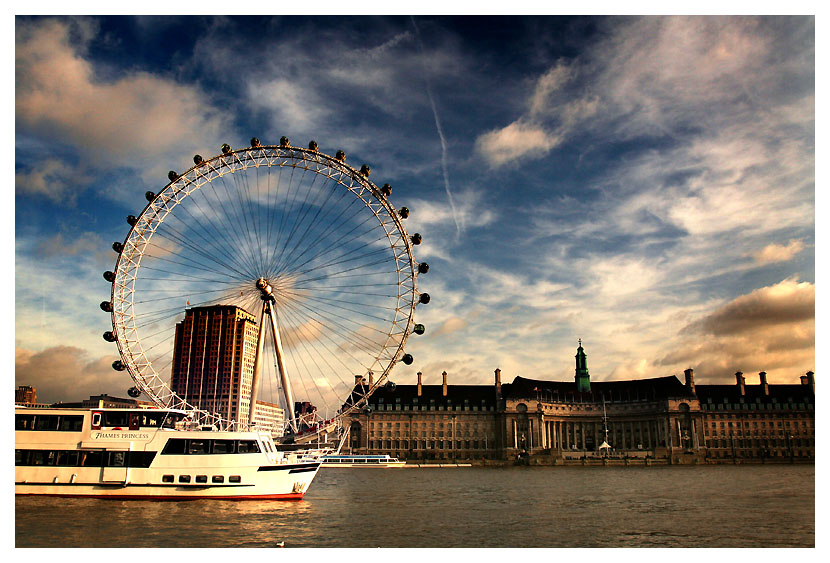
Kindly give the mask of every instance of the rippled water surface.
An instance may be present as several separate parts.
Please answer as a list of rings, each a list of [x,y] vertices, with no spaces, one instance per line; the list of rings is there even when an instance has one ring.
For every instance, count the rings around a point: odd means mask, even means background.
[[[17,547],[272,547],[283,540],[286,547],[767,547],[811,547],[815,546],[814,465],[783,465],[727,466],[619,467],[426,468],[418,469],[323,469],[303,501],[286,502],[230,501],[194,501],[162,502],[16,497],[15,526]]]

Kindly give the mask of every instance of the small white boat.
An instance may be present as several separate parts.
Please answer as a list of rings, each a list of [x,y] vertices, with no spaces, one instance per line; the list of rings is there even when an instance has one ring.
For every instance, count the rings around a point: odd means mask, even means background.
[[[209,498],[235,500],[252,499],[301,500],[321,465],[320,461],[278,451],[269,433],[252,431],[218,431],[211,427],[194,427],[186,422],[189,412],[171,409],[81,409],[59,408],[37,409],[15,407],[15,494],[98,497],[130,499],[188,499]]]
[[[355,455],[329,454],[318,457],[324,467],[381,467],[385,468],[400,467],[404,466],[405,462],[387,455]]]

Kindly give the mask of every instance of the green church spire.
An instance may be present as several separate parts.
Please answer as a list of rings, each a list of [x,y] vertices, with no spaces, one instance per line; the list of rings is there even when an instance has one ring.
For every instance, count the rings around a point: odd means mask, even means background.
[[[581,338],[580,337],[576,357],[576,361],[575,380],[578,392],[590,392],[590,377],[587,365],[586,355],[582,346]]]

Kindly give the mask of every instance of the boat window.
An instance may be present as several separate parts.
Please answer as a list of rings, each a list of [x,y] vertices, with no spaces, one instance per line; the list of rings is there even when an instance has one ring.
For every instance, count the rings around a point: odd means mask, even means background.
[[[175,476],[167,474],[169,475],[163,475],[162,478],[162,482],[165,483],[173,483],[174,481],[174,477]]]
[[[128,412],[117,412],[107,412],[103,413],[104,419],[103,426],[108,427],[121,427],[128,426]]]
[[[54,465],[55,459],[55,452],[46,450],[32,450],[30,456],[30,465]]]
[[[37,415],[35,422],[35,430],[44,431],[52,431],[58,429],[58,415]]]
[[[29,450],[25,450],[15,449],[15,465],[20,466],[29,465],[29,460],[30,454]]]
[[[211,480],[213,484],[214,483],[223,483],[224,481],[224,476],[220,475],[214,475]]]
[[[57,458],[56,465],[61,466],[77,466],[79,459],[79,452],[75,451],[61,451],[57,453]]]
[[[181,483],[190,483],[191,479],[191,475],[179,475],[178,480]]]
[[[178,439],[172,438],[167,441],[163,449],[162,455],[179,454],[185,454],[187,450],[186,449],[186,439]]]
[[[102,413],[98,412],[93,412],[95,413],[92,413],[91,421],[91,425],[93,429],[98,429],[101,427],[102,417]]]
[[[235,440],[215,440],[214,443],[212,452],[215,454],[230,454],[235,453]]]
[[[103,451],[82,451],[80,453],[81,461],[80,466],[88,466],[99,467],[103,465],[103,461],[105,452]]]
[[[209,440],[188,440],[188,454],[208,454],[210,450],[209,446],[210,442]]]
[[[83,415],[65,415],[60,417],[59,430],[64,431],[78,432],[82,431],[83,423]]]
[[[241,476],[237,475],[231,475],[228,480],[229,482],[234,483],[240,483],[241,481]]]
[[[161,423],[163,416],[161,413],[142,413],[139,415],[140,419],[139,422],[141,427],[152,427],[156,428],[161,426]]]
[[[195,482],[198,483],[207,483],[207,476],[205,475],[197,475],[195,479]]]
[[[239,442],[238,453],[259,453],[260,451],[259,447],[256,441],[252,440],[240,440]]]
[[[15,414],[15,430],[33,430],[34,426],[35,416],[27,414]]]
[[[109,453],[107,466],[114,467],[124,467],[126,464],[126,451],[114,451]]]
[[[131,451],[133,452],[128,452],[127,463],[129,467],[134,467],[149,468],[156,454],[154,451]]]

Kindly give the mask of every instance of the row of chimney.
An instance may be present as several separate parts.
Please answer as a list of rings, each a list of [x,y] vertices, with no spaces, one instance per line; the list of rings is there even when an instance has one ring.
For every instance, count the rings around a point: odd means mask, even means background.
[[[685,377],[685,384],[691,393],[695,393],[694,374],[694,370],[690,368],[684,371]],[[742,372],[739,371],[735,373],[737,385],[741,396],[745,396],[746,392],[746,387],[745,378]],[[814,372],[808,371],[805,375],[801,376],[800,380],[802,385],[809,385],[814,393],[815,389]],[[760,385],[765,396],[769,396],[769,385],[767,381],[767,373],[764,371],[759,372]]]

